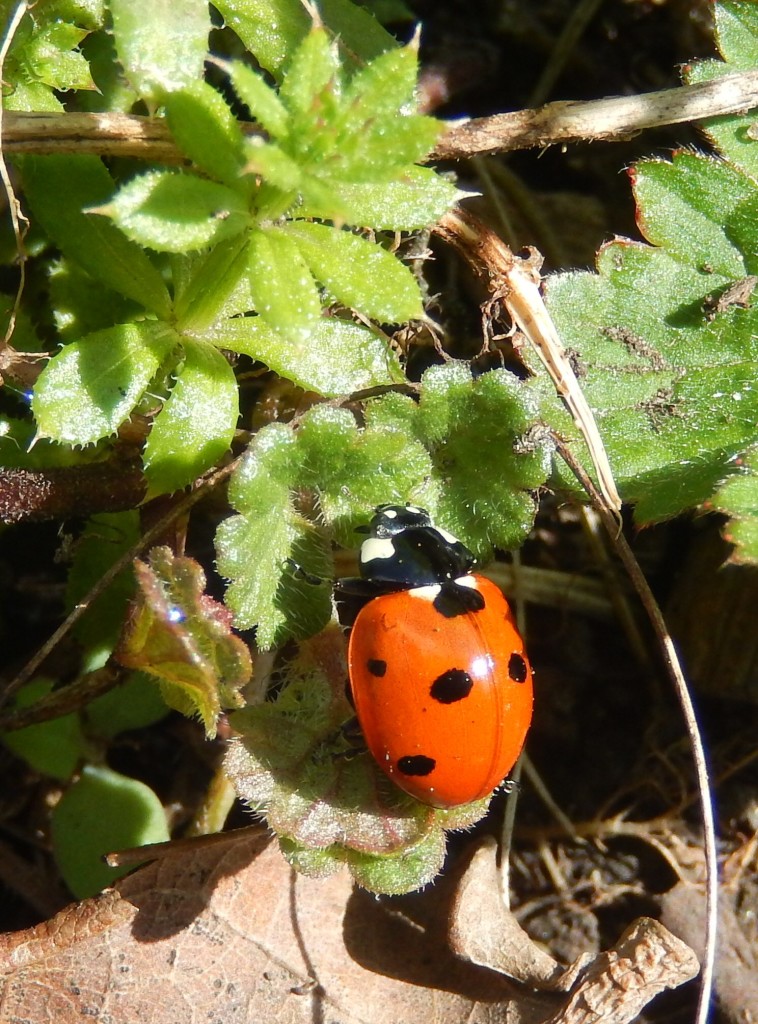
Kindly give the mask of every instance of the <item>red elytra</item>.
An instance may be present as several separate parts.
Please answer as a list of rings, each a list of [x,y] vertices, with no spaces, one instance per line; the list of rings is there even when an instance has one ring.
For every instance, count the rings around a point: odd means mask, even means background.
[[[469,575],[455,582],[477,591],[483,599],[483,608],[452,614],[440,611],[433,600],[440,587],[421,587],[388,594],[371,599],[358,613],[350,637],[348,655],[350,682],[356,712],[369,752],[392,781],[412,796],[434,807],[449,808],[485,797],[499,785],[518,759],[531,721],[533,696],[531,669],[509,605],[496,585],[482,576]]]

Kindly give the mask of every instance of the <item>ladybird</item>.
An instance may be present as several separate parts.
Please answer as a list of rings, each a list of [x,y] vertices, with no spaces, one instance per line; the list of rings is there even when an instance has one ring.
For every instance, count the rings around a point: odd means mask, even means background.
[[[352,625],[348,646],[349,685],[356,714],[367,748],[379,766],[394,783],[422,803],[447,809],[488,796],[502,781],[519,757],[532,716],[532,673],[509,604],[495,584],[472,571],[475,557],[460,541],[432,523],[428,512],[415,506],[383,505],[376,509],[360,551],[361,579],[341,581],[336,595],[342,621]]]

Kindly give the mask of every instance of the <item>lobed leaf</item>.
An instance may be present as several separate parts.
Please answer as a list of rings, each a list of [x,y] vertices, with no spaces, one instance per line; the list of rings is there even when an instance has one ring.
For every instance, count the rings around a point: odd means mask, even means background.
[[[598,259],[598,275],[572,274],[550,279],[548,302],[566,345],[575,353],[582,386],[595,411],[623,498],[637,502],[636,517],[641,522],[664,518],[708,500],[722,480],[734,471],[734,459],[757,442],[755,423],[758,411],[756,324],[758,311],[750,307],[750,281],[744,274],[755,264],[755,183],[732,166],[691,154],[678,154],[670,164],[644,163],[638,168],[634,186],[645,231],[661,248],[616,241],[603,249]],[[542,416],[566,437],[575,430],[552,396],[542,407]],[[550,388],[536,383],[544,401]]]
[[[753,70],[758,62],[758,20],[754,3],[738,0],[722,0],[714,6],[716,41],[724,61],[709,60],[695,62],[684,69],[685,81],[693,83],[706,81],[741,70]],[[701,126],[712,141],[725,157],[754,177],[758,176],[758,138],[756,138],[754,113],[748,112],[709,119]]]
[[[716,491],[712,500],[712,506],[717,510],[729,516],[730,522],[724,532],[726,539],[736,546],[730,560],[739,562],[758,563],[758,468],[755,449],[741,461],[738,468]]]
[[[226,608],[205,593],[206,578],[197,562],[190,558],[176,557],[168,547],[157,547],[151,551],[149,563],[136,561],[135,570],[139,591],[115,656],[122,665],[145,672],[160,681],[162,693],[167,703],[187,716],[199,716],[209,737],[214,735],[216,722],[223,707],[241,707],[240,688],[249,681],[252,671],[248,647],[231,632],[231,616]]]

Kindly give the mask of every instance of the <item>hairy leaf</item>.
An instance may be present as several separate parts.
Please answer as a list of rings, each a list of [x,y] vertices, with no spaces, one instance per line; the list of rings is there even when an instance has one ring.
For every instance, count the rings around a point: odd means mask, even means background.
[[[154,422],[145,447],[144,460],[150,495],[173,492],[184,487],[217,463],[230,447],[239,414],[236,380],[228,361],[213,347],[183,339],[184,361],[170,395]]]
[[[178,339],[172,330],[156,321],[143,321],[138,323],[115,326],[95,333],[67,346],[50,360],[40,376],[35,390],[32,407],[41,435],[69,444],[90,444],[112,434],[128,416]]]
[[[215,5],[221,13],[227,25],[235,31],[242,41],[266,70],[279,77],[286,62],[311,29],[311,21],[304,7],[289,0],[220,0]],[[371,14],[362,10],[349,0],[321,0],[319,11],[324,23],[339,41],[347,60],[358,62],[366,61],[397,45],[396,41]]]
[[[22,174],[25,193],[34,217],[60,249],[94,278],[157,314],[166,317],[170,315],[170,300],[166,286],[160,274],[140,247],[129,240],[107,219],[84,212],[89,208],[95,207],[109,200],[117,186],[99,158],[83,155],[62,156],[28,157],[22,161]]]
[[[204,593],[206,582],[201,568],[193,559],[175,556],[167,546],[152,549],[149,562],[135,562],[139,594],[116,653],[117,660],[125,666],[146,672],[160,681],[164,698],[169,705],[190,716],[197,715],[201,720],[208,736],[214,736],[216,721],[222,708],[242,706],[238,690],[249,680],[252,670],[248,647],[231,632],[231,616],[225,607]]]
[[[238,124],[228,105],[219,93],[204,81],[195,81],[166,97],[165,104],[167,120],[173,136],[180,147],[200,169],[232,188],[238,183],[244,162],[243,151],[243,136]]]
[[[108,204],[95,208],[90,212],[110,217],[130,239],[158,251],[185,252],[200,249],[241,233],[250,221],[245,200],[236,192],[225,186],[188,174],[171,171],[150,171],[133,179],[121,188]]]
[[[109,0],[118,55],[132,86],[148,104],[157,105],[166,94],[177,90],[202,77],[204,60],[207,52],[210,27],[210,15],[207,5],[196,0]]]
[[[314,275],[340,302],[382,322],[403,322],[424,315],[418,286],[409,269],[384,248],[359,236],[320,224],[298,221],[288,223],[280,229],[295,241]]]
[[[302,343],[269,327],[260,317],[242,317],[218,323],[203,336],[219,347],[248,355],[306,390],[314,391],[330,398],[376,386],[402,382],[404,377],[396,356],[386,339],[356,324],[332,318],[319,318],[306,341]]]

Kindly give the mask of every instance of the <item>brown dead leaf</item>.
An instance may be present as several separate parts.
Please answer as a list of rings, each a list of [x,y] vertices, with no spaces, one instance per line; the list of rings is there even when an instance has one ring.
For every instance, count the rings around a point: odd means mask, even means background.
[[[439,1023],[475,1019],[481,1024],[536,1024],[554,1012],[556,999],[522,992],[500,975],[457,959],[445,946],[448,880],[416,897],[378,900],[352,887],[347,872],[320,881],[296,875],[262,834],[245,830],[189,851],[185,847],[138,871],[98,897],[67,908],[44,925],[0,938],[0,957],[5,969],[0,1022],[29,1020],[71,1024],[90,1018],[117,1024],[249,1024],[275,1020],[280,1024],[313,1024],[314,1020],[338,1019],[343,1024],[416,1024],[422,1018]]]
[[[562,967],[529,938],[499,897],[499,883],[496,862],[497,846],[493,840],[485,840],[474,855],[462,877],[452,904],[450,924],[450,946],[460,956],[503,973],[535,988],[570,992],[569,999],[562,1011],[549,1018],[548,1024],[584,1024],[601,1021],[605,1024],[624,1024],[635,1019],[651,999],[667,988],[674,988],[695,977],[699,971],[699,963],[692,950],[657,921],[642,918],[628,928],[614,949],[601,953],[592,961],[582,957],[567,969]]]
[[[500,881],[496,863],[497,845],[494,839],[487,839],[478,847],[461,879],[452,904],[449,931],[450,946],[457,955],[476,964],[496,970],[515,980],[536,988],[570,987],[558,984],[567,971],[531,939],[504,904],[500,894]]]
[[[677,987],[695,977],[700,969],[699,962],[690,948],[654,919],[640,918],[625,931],[615,948],[597,956],[573,991],[566,1007],[545,1024],[629,1024],[636,1019],[648,1003],[664,990]]]

